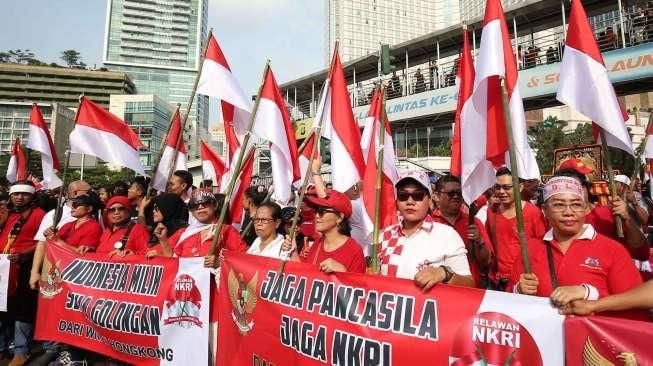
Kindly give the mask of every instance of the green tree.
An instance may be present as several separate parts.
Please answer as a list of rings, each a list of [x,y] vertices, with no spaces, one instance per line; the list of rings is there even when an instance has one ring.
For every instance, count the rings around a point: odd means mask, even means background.
[[[431,148],[430,151],[430,155],[432,156],[445,157],[450,157],[451,155],[451,142],[450,140],[442,143]]]
[[[12,63],[19,64],[36,65],[38,66],[46,64],[41,61],[36,59],[34,54],[31,50],[27,49],[24,50],[20,49],[14,49],[0,52],[0,63]]]
[[[549,116],[543,123],[539,123],[528,128],[528,133],[530,146],[536,153],[536,159],[541,173],[545,174],[552,171],[554,162],[554,150],[564,144],[565,134],[563,130],[567,125],[567,122],[559,120],[555,117]]]
[[[62,51],[61,57],[60,58],[65,62],[68,67],[71,67],[82,68],[86,66],[86,64],[82,62],[82,58],[80,53],[76,50],[72,49],[67,49],[69,50]]]

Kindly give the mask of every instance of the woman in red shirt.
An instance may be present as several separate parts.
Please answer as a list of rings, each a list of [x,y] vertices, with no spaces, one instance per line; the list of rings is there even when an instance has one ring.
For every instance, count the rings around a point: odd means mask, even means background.
[[[64,225],[59,229],[49,228],[44,232],[44,236],[50,241],[69,248],[82,255],[90,251],[94,251],[98,245],[102,233],[102,229],[96,218],[98,211],[104,206],[96,193],[91,191],[87,193],[76,197],[72,200],[71,211],[71,216],[77,219]]]
[[[324,273],[345,272],[365,273],[366,267],[365,260],[361,246],[350,236],[350,226],[348,220],[353,212],[350,200],[344,194],[331,189],[323,198],[315,194],[307,194],[305,197],[307,204],[313,207],[316,213],[315,228],[321,235],[320,239],[311,247],[306,258],[300,258],[288,240],[284,243],[283,250],[294,250],[290,258],[295,261],[300,261],[318,266]]]
[[[133,209],[133,203],[125,196],[113,196],[107,202],[108,226],[101,235],[99,243],[96,249],[96,253],[107,253],[110,257],[115,254],[122,256],[130,254],[145,254],[149,240],[149,234],[146,228],[141,224],[131,222],[130,216]]]

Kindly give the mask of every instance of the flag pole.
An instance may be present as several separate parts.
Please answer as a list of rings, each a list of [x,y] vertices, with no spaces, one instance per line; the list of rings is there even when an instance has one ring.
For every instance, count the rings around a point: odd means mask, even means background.
[[[181,120],[180,132],[175,143],[174,156],[173,160],[168,176],[168,181],[169,181],[176,166],[177,162],[178,154],[178,150],[183,140],[183,135],[188,119],[195,97],[199,81],[203,67],[203,63],[205,58],[207,49],[212,35],[212,27],[209,31],[204,43],[201,54],[200,55],[198,71],[195,78],[193,87],[185,114],[182,122]]]
[[[158,169],[158,166],[161,160],[169,139],[172,126],[175,117],[179,111],[181,104],[177,103],[175,110],[172,114],[170,120],[168,130],[165,138],[162,142],[157,156],[156,163],[152,165],[153,167],[152,178],[148,187],[146,196],[150,196],[153,190],[154,178]],[[168,177],[168,181],[169,181],[171,173],[169,173]],[[180,128],[180,134],[183,132]]]
[[[235,168],[231,175],[229,183],[225,192],[225,198],[220,213],[216,228],[213,234],[213,237],[209,251],[210,255],[215,255],[216,251],[218,249],[218,242],[227,211],[230,205],[231,197],[234,189],[235,183],[239,176],[243,167],[243,162],[245,154],[249,141],[260,101],[262,90],[268,73],[270,68],[270,61],[268,60],[265,65],[262,79],[248,124],[247,128],[236,163]],[[255,148],[253,147],[250,151],[251,151]]]
[[[615,183],[614,176],[610,154],[606,140],[605,132],[603,128],[600,128],[601,145],[602,145],[604,163],[605,163],[608,175],[610,194],[611,192],[612,199],[616,199],[618,196]],[[620,216],[614,215],[617,237],[622,238],[624,237],[622,220]]]
[[[644,155],[646,147],[648,140],[648,132],[651,128],[653,123],[653,113],[650,113],[647,125],[644,136],[640,144],[641,148],[640,152],[636,155],[634,168],[632,173],[630,187],[631,192],[634,188],[636,179],[639,174],[640,162],[642,155]]]
[[[379,85],[379,89],[381,100],[381,119],[379,122],[379,140],[377,156],[377,163],[375,201],[375,207],[373,229],[373,238],[371,252],[371,268],[373,273],[378,274],[379,272],[378,259],[378,246],[380,226],[381,206],[382,174],[384,161],[385,127],[386,115],[385,106],[386,102],[385,87]],[[372,141],[374,141],[374,136],[372,133]]]
[[[501,88],[506,132],[509,144],[509,152],[511,171],[513,186],[513,192],[515,203],[515,211],[517,222],[517,233],[520,245],[522,262],[523,264],[525,273],[531,273],[531,268],[525,234],[523,213],[522,210],[522,202],[520,192],[519,175],[512,125],[510,115],[507,88],[505,78],[501,78]]]

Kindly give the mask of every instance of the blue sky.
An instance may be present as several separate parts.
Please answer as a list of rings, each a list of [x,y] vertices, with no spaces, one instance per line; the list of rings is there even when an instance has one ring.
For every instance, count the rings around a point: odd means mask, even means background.
[[[233,71],[247,94],[255,94],[265,62],[269,58],[279,84],[324,67],[324,0],[209,0],[209,27],[212,27]],[[106,0],[3,0],[3,10],[0,14],[0,22],[3,26],[0,32],[0,50],[20,48],[31,49],[42,61],[64,63],[59,58],[62,50],[74,48],[81,52],[84,61],[90,66],[100,66],[104,34],[106,7]]]

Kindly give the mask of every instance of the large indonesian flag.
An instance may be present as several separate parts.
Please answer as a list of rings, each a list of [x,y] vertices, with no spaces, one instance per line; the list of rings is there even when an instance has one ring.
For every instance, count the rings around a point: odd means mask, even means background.
[[[294,182],[300,178],[297,147],[291,120],[272,70],[268,69],[261,92],[260,99],[252,132],[259,137],[270,142],[270,156],[274,189],[273,198],[280,202],[288,202],[291,197],[291,188]]]
[[[197,93],[213,97],[222,100],[223,114],[225,111],[225,104],[228,105],[226,112],[232,115],[228,118],[234,122],[236,130],[241,135],[245,133],[249,116],[252,110],[252,105],[251,101],[242,90],[237,80],[232,72],[224,54],[218,44],[213,34],[210,34],[207,48],[197,88]]]
[[[207,179],[211,179],[214,185],[220,185],[220,180],[225,172],[227,171],[227,168],[222,160],[216,152],[212,150],[206,142],[200,139],[200,154],[202,162],[202,166],[203,176]]]
[[[509,164],[507,135],[501,88],[501,78],[505,78],[508,97],[508,111],[512,124],[512,133],[514,138],[516,158],[520,177],[526,179],[540,178],[539,169],[533,153],[528,144],[523,106],[518,84],[518,72],[502,7],[499,0],[487,0],[480,47],[477,62],[476,75],[471,102],[465,103],[462,110],[461,141],[470,148],[462,148],[462,183],[463,196],[466,202],[472,201],[495,183],[495,168]]]
[[[144,147],[138,137],[126,123],[114,115],[94,103],[86,97],[82,97],[77,114],[75,127],[70,135],[70,152],[93,155],[109,163],[129,168],[140,174],[145,175],[144,169],[139,157],[139,148]]]
[[[460,177],[462,173],[462,161],[461,150],[462,146],[461,137],[461,123],[463,119],[463,106],[468,103],[473,92],[475,73],[473,60],[468,38],[468,30],[464,28],[463,35],[463,48],[460,57],[457,70],[458,97],[454,125],[454,130],[452,142],[452,152],[450,168],[450,173],[455,176]]]
[[[592,120],[605,131],[607,144],[625,151],[634,155],[631,139],[627,130],[623,113],[608,75],[601,53],[594,37],[593,32],[582,4],[579,0],[572,0],[569,26],[565,43],[565,48],[560,69],[560,81],[556,98],[561,102],[573,108]]]
[[[27,176],[26,171],[26,159],[22,147],[20,143],[20,140],[17,136],[12,147],[11,154],[7,169],[6,176],[8,182],[12,183],[26,179]]]
[[[331,179],[335,190],[342,192],[346,191],[362,179],[365,165],[361,148],[361,136],[358,125],[354,117],[344,73],[336,46],[334,51],[332,64],[329,77],[326,81],[324,104],[317,108],[323,111],[321,119],[323,123],[323,137],[330,139],[331,167]]]
[[[179,170],[187,170],[187,159],[186,150],[183,138],[179,108],[177,108],[170,127],[165,146],[153,179],[152,187],[158,191],[162,192],[166,190],[168,179],[172,171]]]
[[[43,177],[42,186],[46,189],[53,189],[61,186],[62,182],[55,173],[60,169],[60,165],[52,139],[47,126],[41,113],[35,102],[31,111],[29,123],[29,135],[26,147],[41,152],[41,157]]]
[[[379,228],[383,228],[397,223],[397,210],[395,200],[395,185],[399,178],[395,162],[395,156],[389,121],[382,109],[384,94],[377,89],[374,94],[369,113],[371,119],[365,128],[362,141],[367,145],[367,155],[362,187],[362,199],[365,209],[363,220],[367,236],[373,232],[376,206],[376,197],[377,189],[376,185],[378,170],[381,169],[381,187]],[[379,165],[378,158],[380,143],[380,130],[384,132],[383,157],[383,162]]]

